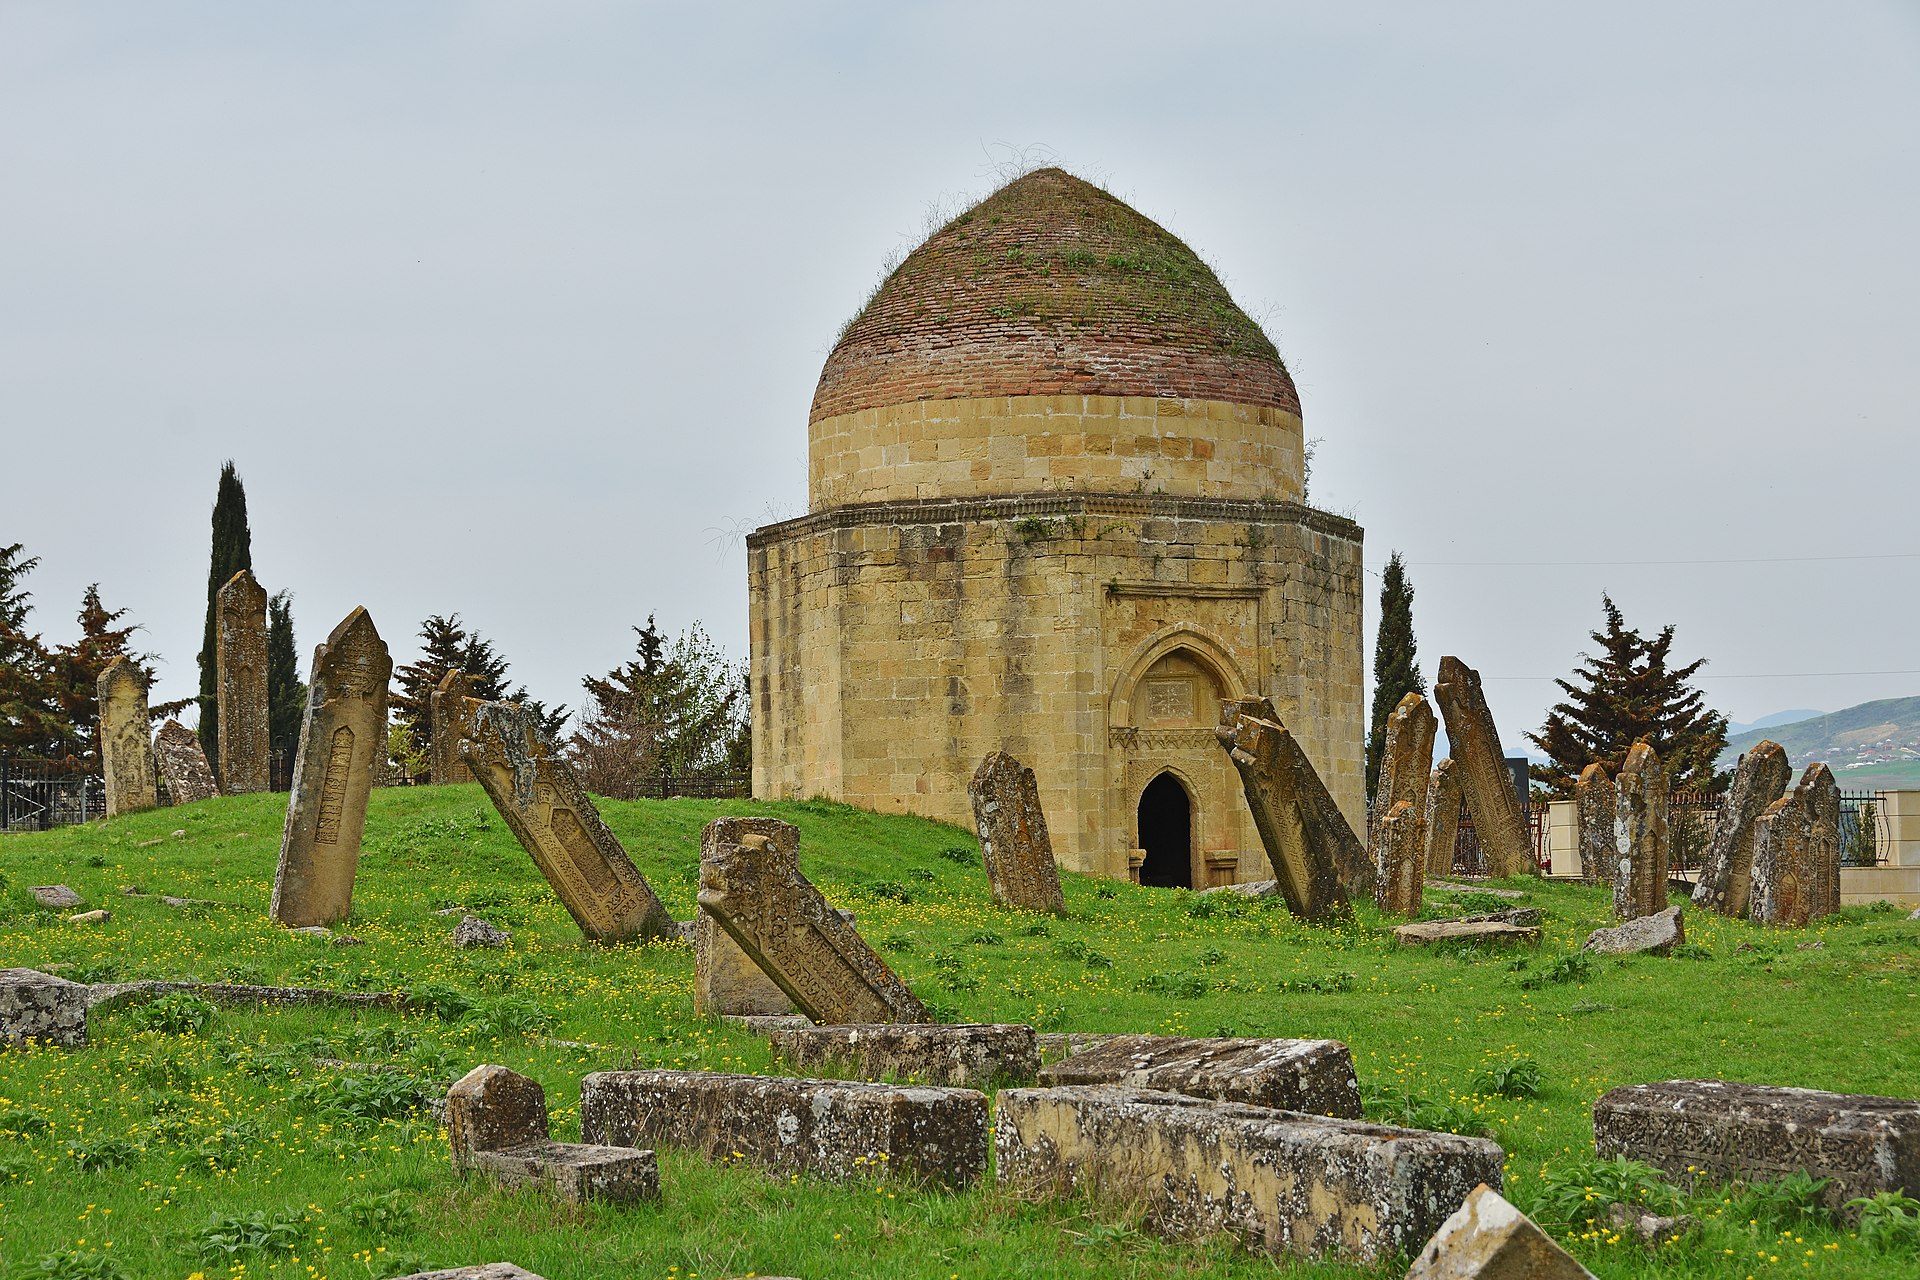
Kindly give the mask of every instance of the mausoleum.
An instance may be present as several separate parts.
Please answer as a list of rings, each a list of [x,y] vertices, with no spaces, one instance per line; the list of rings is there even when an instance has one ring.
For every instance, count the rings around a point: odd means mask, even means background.
[[[1055,168],[1012,181],[938,231],[896,268],[840,336],[823,369],[809,415],[809,514],[760,529],[748,539],[755,796],[820,797],[969,824],[968,780],[985,754],[1004,749],[1034,768],[1059,862],[1073,870],[1195,888],[1270,875],[1230,761],[1212,736],[1222,698],[1270,697],[1356,829],[1363,829],[1361,528],[1304,504],[1302,415],[1295,386],[1273,343],[1187,245],[1112,195]]]

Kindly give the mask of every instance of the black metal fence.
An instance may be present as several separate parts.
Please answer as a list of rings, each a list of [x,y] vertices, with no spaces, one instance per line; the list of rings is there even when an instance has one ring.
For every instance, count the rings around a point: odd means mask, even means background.
[[[81,770],[67,769],[41,761],[22,761],[0,752],[0,831],[34,831],[79,824],[105,815],[104,785],[101,778]]]

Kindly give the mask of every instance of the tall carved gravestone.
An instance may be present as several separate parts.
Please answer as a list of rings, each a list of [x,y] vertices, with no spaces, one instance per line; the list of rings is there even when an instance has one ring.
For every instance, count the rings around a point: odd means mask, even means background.
[[[96,690],[99,713],[98,735],[103,767],[106,813],[108,817],[157,806],[154,758],[148,733],[148,685],[145,676],[127,656],[116,657],[99,675]]]
[[[969,793],[992,895],[997,905],[1057,913],[1064,910],[1062,891],[1033,770],[1005,752],[995,751],[983,760],[969,783]]]
[[[430,782],[437,785],[471,781],[473,775],[460,755],[460,744],[468,732],[467,713],[471,698],[471,680],[461,669],[454,668],[447,671],[429,697],[429,721],[431,729]]]
[[[198,735],[170,718],[161,728],[154,739],[154,751],[160,775],[165,782],[170,802],[177,805],[208,799],[219,793]]]
[[[1786,752],[1778,744],[1762,740],[1741,757],[1704,859],[1701,874],[1691,896],[1695,906],[1735,918],[1747,912],[1750,897],[1757,825],[1764,812],[1785,793],[1793,772]]]
[[[1819,763],[1807,767],[1794,790],[1769,806],[1757,824],[1749,911],[1754,924],[1800,927],[1812,921],[1829,892],[1823,882],[1828,874],[1823,864],[1828,828],[1832,831],[1833,878],[1837,881],[1839,795],[1831,773]],[[1837,886],[1831,894],[1837,899]]]
[[[1809,788],[1808,812],[1810,849],[1814,878],[1809,907],[1810,919],[1820,919],[1838,910],[1841,904],[1840,792],[1834,777],[1824,764],[1815,764],[1808,767],[1802,782]]]
[[[1615,819],[1617,794],[1615,784],[1602,765],[1596,762],[1585,767],[1575,785],[1575,796],[1578,842],[1582,883],[1589,885],[1612,884],[1617,866]]]
[[[271,907],[273,918],[291,928],[330,925],[348,917],[370,789],[379,730],[384,727],[392,660],[366,609],[356,607],[315,651]]]
[[[221,790],[228,795],[258,792],[270,789],[270,733],[267,669],[267,593],[248,570],[240,570],[219,589],[216,602],[217,750]]]
[[[467,709],[469,732],[462,741],[461,756],[583,932],[593,941],[610,942],[667,935],[675,929],[672,918],[606,825],[527,707],[507,702],[470,702]]]
[[[1411,918],[1419,914],[1422,903],[1426,855],[1422,809],[1406,799],[1395,803],[1378,825],[1375,836],[1375,904],[1382,913]]]
[[[1491,713],[1482,691],[1480,675],[1455,657],[1442,657],[1434,693],[1443,714],[1450,747],[1478,842],[1485,854],[1488,873],[1495,877],[1537,873],[1530,838]]]
[[[1615,917],[1627,920],[1655,914],[1667,908],[1669,863],[1668,793],[1666,772],[1650,745],[1639,741],[1629,751],[1618,778],[1615,819],[1615,864],[1612,882]]]
[[[695,978],[694,995],[695,1012],[703,1016],[775,1016],[794,1013],[794,1005],[784,990],[755,963],[708,910],[698,909],[694,923]],[[773,818],[729,816],[710,822],[701,833],[701,859],[703,864],[752,834],[771,840],[784,856],[797,856],[799,830],[792,824]]]
[[[1439,761],[1432,769],[1425,798],[1426,874],[1428,879],[1444,879],[1452,874],[1462,803],[1458,777],[1452,759],[1448,757]]]
[[[1377,868],[1382,853],[1378,841],[1380,823],[1400,801],[1409,802],[1414,808],[1413,822],[1424,831],[1427,790],[1437,726],[1431,706],[1421,693],[1407,693],[1386,720],[1380,770],[1369,814],[1369,842]]]
[[[1371,893],[1374,874],[1364,846],[1352,831],[1299,746],[1266,698],[1223,702],[1221,725],[1215,734],[1240,774],[1245,796],[1288,909],[1302,918],[1318,919],[1347,913],[1352,897]]]

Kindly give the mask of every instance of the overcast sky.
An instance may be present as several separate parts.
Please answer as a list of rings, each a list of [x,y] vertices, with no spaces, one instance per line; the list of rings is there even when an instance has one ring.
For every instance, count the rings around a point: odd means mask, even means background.
[[[52,642],[72,638],[79,594],[94,580],[162,658],[157,699],[193,692],[216,470],[231,457],[246,481],[259,579],[293,592],[302,657],[356,603],[407,662],[420,618],[455,611],[494,640],[538,697],[578,704],[580,676],[621,662],[649,611],[672,631],[696,620],[744,656],[747,583],[738,531],[805,510],[806,412],[823,357],[891,251],[918,238],[930,204],[985,194],[1010,156],[1044,156],[1108,186],[1194,245],[1275,338],[1297,379],[1316,456],[1311,499],[1363,523],[1370,571],[1398,548],[1411,562],[1422,667],[1452,652],[1481,669],[1508,745],[1537,724],[1612,592],[1633,625],[1677,624],[1679,654],[1710,657],[1708,698],[1734,719],[1920,692],[1916,401],[1920,364],[1920,4],[1048,4],[645,6],[630,3],[0,4],[0,538],[38,555],[34,622]],[[1368,578],[1369,656],[1379,580]]]

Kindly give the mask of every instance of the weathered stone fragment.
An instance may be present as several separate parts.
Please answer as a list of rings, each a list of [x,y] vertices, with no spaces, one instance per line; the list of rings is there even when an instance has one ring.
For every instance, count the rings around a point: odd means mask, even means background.
[[[773,1051],[800,1072],[830,1066],[852,1071],[867,1079],[907,1080],[945,1086],[983,1090],[1004,1083],[1032,1080],[1041,1068],[1035,1029],[1021,1024],[867,1024],[776,1030],[767,1036]]]
[[[460,1268],[413,1273],[398,1280],[544,1280],[539,1276],[510,1263],[497,1262]]]
[[[1479,1183],[1499,1183],[1503,1152],[1489,1141],[1114,1086],[1083,1086],[1000,1091],[994,1132],[998,1181],[1017,1194],[1048,1197],[1082,1192],[1143,1209],[1152,1229],[1178,1238],[1226,1230],[1269,1252],[1373,1263],[1416,1248]]]
[[[1541,936],[1538,927],[1520,926],[1495,920],[1471,921],[1462,919],[1418,922],[1397,927],[1393,932],[1402,946],[1422,946],[1438,942],[1475,941],[1537,945]]]
[[[32,886],[29,891],[39,905],[49,909],[71,909],[84,906],[86,901],[75,891],[65,884],[43,886]]]
[[[1776,1180],[1796,1171],[1831,1180],[1822,1195],[1827,1207],[1839,1210],[1848,1200],[1890,1190],[1920,1196],[1920,1101],[1720,1081],[1680,1080],[1615,1088],[1594,1105],[1595,1146],[1601,1159],[1623,1154],[1690,1182],[1695,1175],[1716,1182]]]
[[[1540,908],[1510,908],[1494,912],[1469,915],[1433,921],[1429,923],[1464,924],[1499,923],[1524,927],[1534,927],[1541,924],[1544,913]]]
[[[1772,804],[1784,795],[1793,771],[1785,749],[1770,741],[1762,741],[1740,757],[1728,795],[1720,810],[1715,830],[1703,859],[1701,874],[1691,895],[1695,906],[1735,918],[1746,913],[1749,904],[1758,820]]]
[[[1750,910],[1753,923],[1793,927],[1803,926],[1815,918],[1816,907],[1830,896],[1837,901],[1839,796],[1830,772],[1821,763],[1808,766],[1794,790],[1769,806],[1756,825]],[[1836,883],[1830,888],[1825,882],[1829,874]]]
[[[1423,834],[1422,858],[1424,862],[1424,834],[1427,795],[1437,723],[1431,706],[1421,693],[1407,693],[1387,718],[1379,774],[1369,812],[1369,846],[1378,867],[1380,854],[1379,825],[1402,800],[1410,804]]]
[[[1058,872],[1033,770],[1003,751],[995,751],[983,760],[969,783],[969,795],[993,898],[998,905],[1047,912],[1062,912],[1064,905]]]
[[[154,762],[149,732],[147,680],[136,664],[126,656],[118,656],[102,672],[97,680],[98,736],[103,768],[106,817],[154,808],[158,803]]]
[[[103,923],[111,920],[111,913],[104,909],[94,909],[65,917],[68,923],[79,924],[88,924]]]
[[[1425,833],[1421,826],[1422,812],[1414,803],[1403,800],[1395,803],[1377,826],[1375,836],[1375,905],[1384,914],[1415,917],[1421,910],[1426,857]]]
[[[605,942],[674,935],[674,922],[650,886],[626,854],[528,709],[509,702],[485,702],[469,708],[469,735],[462,741],[461,756],[588,939]]]
[[[1215,734],[1237,768],[1250,810],[1289,910],[1306,919],[1321,919],[1348,913],[1352,895],[1370,892],[1373,875],[1364,846],[1354,834],[1294,738],[1265,698],[1223,702],[1221,726]]]
[[[24,1048],[36,1043],[65,1048],[78,1048],[86,1045],[88,986],[32,969],[0,969],[0,1048]]]
[[[793,1001],[800,1011],[819,1024],[932,1021],[924,1005],[799,871],[796,852],[763,835],[749,833],[702,855],[697,903]]]
[[[450,1088],[447,1095],[447,1128],[455,1170],[466,1171],[474,1154],[544,1140],[550,1136],[550,1123],[542,1085],[503,1066],[486,1064],[473,1068]]]
[[[1810,858],[1813,876],[1809,902],[1809,920],[1821,919],[1838,910],[1841,904],[1840,792],[1834,777],[1824,764],[1809,765],[1800,783],[1809,793],[1806,801]]]
[[[1659,759],[1647,742],[1638,742],[1630,749],[1616,781],[1614,872],[1610,877],[1615,915],[1620,920],[1630,920],[1662,911],[1668,903],[1669,844],[1667,775]]]
[[[228,795],[266,791],[270,786],[270,738],[267,681],[267,593],[248,569],[235,573],[216,595],[216,753],[222,791]]]
[[[1485,1184],[1470,1193],[1461,1208],[1444,1222],[1410,1268],[1405,1280],[1595,1280],[1594,1276],[1521,1212]]]
[[[653,1152],[620,1146],[552,1142],[543,1088],[536,1082],[500,1066],[482,1064],[451,1087],[446,1097],[446,1121],[454,1168],[461,1173],[480,1172],[505,1185],[542,1185],[563,1201],[578,1204],[592,1199],[624,1203],[659,1197],[658,1165]]]
[[[164,779],[170,801],[176,806],[210,798],[219,793],[212,772],[197,734],[171,719],[164,723],[155,738],[154,751],[160,776]]]
[[[1443,714],[1450,747],[1476,837],[1486,857],[1488,875],[1499,877],[1539,872],[1531,851],[1531,842],[1493,718],[1482,691],[1480,675],[1455,657],[1442,657],[1434,694]]]
[[[1197,891],[1202,896],[1220,894],[1227,894],[1250,898],[1264,898],[1279,895],[1279,882],[1275,878],[1218,886]]]
[[[586,1141],[691,1149],[716,1160],[743,1157],[783,1174],[807,1173],[834,1181],[886,1174],[955,1187],[968,1186],[980,1177],[986,1166],[988,1114],[985,1095],[975,1090],[698,1072],[648,1070],[591,1073],[582,1080],[581,1128]]]
[[[1431,771],[1425,803],[1427,845],[1426,874],[1429,881],[1452,875],[1462,802],[1458,773],[1449,756],[1440,760]]]
[[[1590,886],[1611,885],[1617,868],[1616,831],[1617,787],[1602,765],[1593,762],[1583,770],[1575,786],[1578,854],[1580,859],[1582,882]]]
[[[1041,1069],[1041,1085],[1115,1085],[1305,1113],[1358,1119],[1362,1114],[1361,1098],[1351,1054],[1345,1043],[1329,1040],[1230,1038],[1195,1038],[1154,1035],[1113,1035]]]
[[[1104,1043],[1117,1037],[1106,1033],[1040,1033],[1037,1038],[1042,1063],[1050,1063]]]
[[[1681,906],[1675,905],[1649,915],[1640,916],[1615,927],[1600,929],[1590,933],[1581,950],[1602,954],[1629,954],[1647,952],[1664,955],[1686,940]]]
[[[1438,892],[1452,894],[1466,894],[1491,896],[1513,900],[1522,900],[1529,896],[1527,891],[1504,889],[1482,884],[1465,884],[1448,881],[1430,881],[1426,887],[1429,892]]]
[[[694,1005],[701,1016],[742,1017],[770,1017],[794,1014],[794,1005],[783,989],[759,967],[706,910],[697,910],[692,930],[695,959]],[[799,830],[792,824],[773,818],[727,816],[710,823],[703,829],[701,841],[702,862],[750,834],[771,839],[777,847],[797,857]]]
[[[465,915],[451,933],[451,941],[455,947],[464,949],[471,948],[499,949],[508,947],[511,943],[511,933],[477,917]]]
[[[271,907],[272,917],[287,927],[326,926],[349,916],[376,748],[382,752],[391,659],[366,610],[356,607],[315,651]]]
[[[449,669],[429,696],[429,707],[431,731],[430,782],[437,785],[472,781],[472,774],[460,753],[460,744],[470,733],[469,717],[477,701],[470,697],[471,681],[462,669]]]

